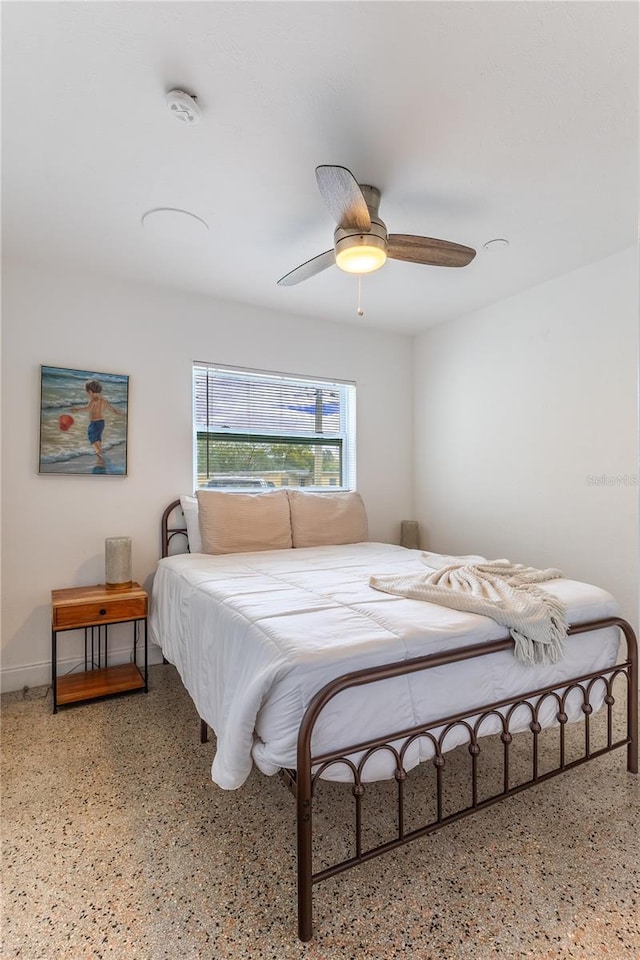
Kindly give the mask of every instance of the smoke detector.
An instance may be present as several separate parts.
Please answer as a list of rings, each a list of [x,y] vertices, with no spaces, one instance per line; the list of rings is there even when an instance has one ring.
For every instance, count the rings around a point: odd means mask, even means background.
[[[201,111],[196,101],[196,97],[178,89],[173,89],[167,95],[167,106],[170,113],[179,120],[188,125],[194,125],[201,119]]]

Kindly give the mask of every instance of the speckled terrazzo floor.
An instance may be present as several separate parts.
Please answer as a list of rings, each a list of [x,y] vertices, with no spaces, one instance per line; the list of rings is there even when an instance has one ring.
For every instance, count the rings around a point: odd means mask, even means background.
[[[2,697],[3,823],[2,959],[43,960],[196,960],[318,958],[415,958],[422,960],[603,960],[640,958],[640,784],[626,772],[624,750],[607,755],[314,888],[315,939],[304,945],[296,937],[295,897],[294,802],[280,780],[254,773],[240,791],[224,792],[209,781],[213,744],[200,745],[196,713],[172,666],[151,667],[150,692],[82,705],[51,714],[50,693],[43,687]],[[336,847],[341,846],[338,798],[344,788],[331,784],[324,788],[317,822],[330,826]],[[455,768],[469,761],[451,755],[452,791],[457,790]],[[373,815],[373,832],[384,833],[386,814]],[[389,786],[371,788],[374,807]]]

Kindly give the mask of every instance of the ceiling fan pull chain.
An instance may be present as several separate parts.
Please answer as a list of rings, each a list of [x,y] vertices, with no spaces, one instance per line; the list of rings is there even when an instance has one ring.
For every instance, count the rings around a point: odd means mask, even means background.
[[[362,307],[362,274],[358,274],[358,297],[357,316],[364,316],[364,311]]]

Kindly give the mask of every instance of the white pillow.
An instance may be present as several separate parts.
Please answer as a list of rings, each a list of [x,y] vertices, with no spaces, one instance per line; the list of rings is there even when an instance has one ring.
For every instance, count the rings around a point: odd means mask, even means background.
[[[180,503],[184,516],[186,525],[189,544],[189,549],[191,553],[199,553],[203,552],[199,523],[199,513],[197,497],[184,495],[180,497]]]
[[[290,549],[292,545],[289,505],[286,489],[275,489],[266,493],[242,493],[207,490],[197,490],[199,508],[200,528],[203,552],[210,554],[221,554],[283,549]]]
[[[292,539],[294,548],[328,545],[337,545],[368,541],[368,524],[366,510],[361,496],[356,492],[317,493],[288,489],[291,517]]]

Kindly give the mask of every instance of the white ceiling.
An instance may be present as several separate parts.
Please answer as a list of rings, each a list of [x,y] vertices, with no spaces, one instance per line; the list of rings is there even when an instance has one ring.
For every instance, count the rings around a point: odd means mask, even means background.
[[[3,254],[73,262],[89,269],[308,316],[412,332],[495,301],[631,245],[636,241],[638,161],[638,5],[634,2],[458,2],[264,2],[6,2],[2,2],[2,184]],[[314,168],[321,163],[346,165],[360,181],[382,189],[381,215],[392,233],[418,233],[475,247],[479,254],[467,268],[447,269],[391,261],[363,282],[364,318],[356,317],[357,280],[334,267],[293,288],[275,286],[279,277],[332,245],[333,223],[316,187]],[[207,221],[209,231],[176,222],[175,230],[143,228],[141,215],[157,207],[181,208]],[[191,128],[169,115],[165,93],[176,86],[196,94],[204,116]],[[509,239],[509,248],[489,254],[482,244],[496,237]]]

